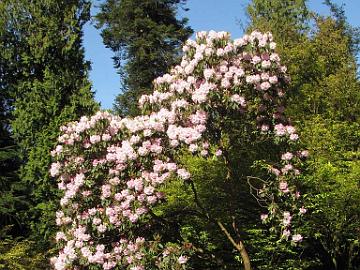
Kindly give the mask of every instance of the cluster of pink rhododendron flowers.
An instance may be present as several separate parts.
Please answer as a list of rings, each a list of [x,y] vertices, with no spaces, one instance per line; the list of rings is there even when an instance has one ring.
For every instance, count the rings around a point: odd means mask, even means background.
[[[172,178],[177,177],[185,181],[191,178],[191,174],[176,158],[179,149],[188,149],[192,154],[204,157],[221,156],[224,149],[213,140],[208,130],[209,116],[213,111],[229,109],[229,113],[237,112],[254,115],[258,132],[295,145],[298,139],[295,129],[284,116],[282,102],[288,80],[285,67],[280,64],[280,58],[274,51],[276,46],[270,33],[255,32],[232,41],[228,32],[197,32],[196,41],[190,40],[184,45],[182,62],[167,74],[155,80],[152,94],[142,96],[138,102],[144,113],[134,118],[121,118],[106,112],[99,112],[91,117],[84,117],[61,128],[62,133],[58,140],[59,144],[52,152],[54,160],[49,173],[59,181],[58,187],[64,194],[60,202],[61,208],[56,214],[56,222],[60,229],[56,236],[60,253],[51,260],[55,269],[82,269],[90,266],[96,269],[122,269],[139,270],[146,269],[149,264],[147,254],[153,243],[142,235],[146,229],[152,207],[161,202],[165,195],[158,189]],[[308,153],[304,151],[279,153],[279,165],[269,166],[269,171],[273,176],[273,180],[262,192],[275,192],[292,202],[301,196],[291,179],[300,173],[296,166]],[[282,210],[272,205],[271,211],[260,218],[265,221],[281,216],[279,222],[284,239],[291,238],[295,242],[301,241],[302,236],[291,231],[291,220],[307,211],[302,207]],[[174,265],[173,269],[185,269],[188,256],[181,245],[169,247],[165,245],[151,263],[160,268],[162,262],[167,260]]]

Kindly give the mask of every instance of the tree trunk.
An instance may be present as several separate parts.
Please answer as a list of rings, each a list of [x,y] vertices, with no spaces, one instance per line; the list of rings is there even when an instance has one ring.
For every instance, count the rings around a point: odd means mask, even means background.
[[[235,242],[235,241],[227,230],[224,226],[220,221],[217,221],[217,224],[224,233],[228,239],[232,244],[239,252],[243,261],[244,270],[251,270],[251,265],[249,256],[242,241],[240,239],[238,243]]]

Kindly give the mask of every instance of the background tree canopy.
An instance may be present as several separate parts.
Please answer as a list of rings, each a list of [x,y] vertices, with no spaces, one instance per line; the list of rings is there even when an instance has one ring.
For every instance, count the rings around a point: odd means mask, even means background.
[[[331,16],[322,16],[309,9],[306,0],[251,0],[247,8],[249,21],[246,32],[257,29],[263,32],[271,31],[277,44],[277,50],[288,69],[291,80],[286,112],[299,131],[303,147],[309,149],[310,155],[303,178],[303,190],[306,195],[308,212],[302,228],[306,237],[300,246],[290,246],[278,241],[259,220],[262,208],[250,193],[246,177],[250,175],[261,177],[261,170],[252,163],[263,156],[271,157],[276,149],[254,139],[244,126],[232,127],[231,132],[223,132],[224,143],[230,138],[233,145],[228,145],[229,164],[217,160],[207,161],[185,155],[178,157],[190,167],[200,197],[205,207],[229,227],[235,222],[241,233],[254,269],[310,269],[329,270],[360,269],[360,213],[359,114],[360,90],[357,59],[360,39],[359,30],[348,23],[343,9],[329,0],[323,1],[331,10]],[[56,144],[60,126],[84,115],[91,115],[100,108],[94,98],[88,73],[91,65],[84,60],[83,25],[90,20],[90,0],[2,0],[0,6],[0,269],[48,269],[48,261],[54,241],[55,213],[59,196],[55,182],[48,172],[51,160],[50,151]],[[96,26],[102,30],[103,43],[114,52],[113,60],[123,82],[113,110],[120,115],[136,115],[138,111],[136,99],[152,90],[152,80],[168,71],[181,57],[181,44],[193,33],[186,18],[179,18],[178,9],[184,7],[185,0],[107,0],[100,3],[100,12],[95,16]],[[190,263],[194,269],[241,269],[241,260],[213,226],[196,215],[197,210],[189,189],[175,180],[163,190],[169,194],[166,203],[154,210],[161,219],[159,230],[170,242],[182,238],[192,243],[198,249]]]
[[[89,63],[84,61],[84,51],[82,47],[82,28],[84,23],[89,20],[89,12],[90,4],[86,1],[20,1],[1,1],[0,6],[0,25],[1,37],[0,42],[1,76],[0,85],[2,97],[2,130],[4,134],[2,145],[2,150],[5,170],[1,171],[1,179],[7,179],[8,186],[3,189],[7,195],[1,198],[2,203],[6,204],[7,208],[2,211],[8,216],[12,210],[16,215],[16,221],[13,225],[21,224],[20,228],[7,236],[18,237],[26,237],[37,241],[41,250],[46,251],[53,233],[54,217],[57,206],[57,193],[56,184],[49,175],[48,170],[51,160],[50,151],[53,147],[59,132],[59,127],[66,122],[77,119],[82,115],[92,113],[99,108],[94,100],[88,76]],[[21,186],[21,194],[17,190]],[[12,199],[12,203],[5,201]],[[9,140],[4,136],[10,136]]]
[[[139,113],[137,105],[138,97],[142,94],[149,93],[154,79],[164,74],[177,62],[180,57],[180,49],[182,44],[193,32],[189,26],[186,26],[187,22],[187,18],[177,19],[177,10],[186,1],[182,0],[110,0],[100,4],[100,12],[96,15],[97,23],[97,27],[102,29],[102,35],[104,44],[114,52],[115,56],[113,57],[115,65],[118,70],[122,80],[121,92],[117,97],[115,101],[115,110],[122,115],[135,115]]]

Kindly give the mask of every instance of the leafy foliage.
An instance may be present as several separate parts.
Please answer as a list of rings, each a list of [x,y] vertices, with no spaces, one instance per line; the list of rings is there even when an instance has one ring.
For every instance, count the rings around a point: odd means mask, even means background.
[[[310,174],[305,178],[314,195],[308,197],[309,203],[311,207],[312,214],[306,227],[311,237],[310,242],[313,246],[311,248],[327,269],[358,269],[359,258],[359,241],[360,233],[358,229],[360,224],[360,214],[358,204],[360,200],[359,183],[360,176],[359,165],[359,144],[360,140],[359,127],[359,123],[347,123],[317,117],[313,119],[311,124],[306,125],[303,134],[308,137],[306,139],[312,147],[313,158],[309,159],[309,170]],[[317,226],[315,231],[313,226]]]
[[[304,179],[306,185],[311,213],[307,222],[306,229],[311,236],[305,244],[301,259],[300,269],[357,269],[359,257],[358,243],[359,235],[358,229],[359,220],[358,205],[359,201],[358,188],[358,175],[359,135],[358,131],[359,119],[360,86],[358,81],[356,56],[359,43],[359,30],[350,26],[347,22],[343,9],[330,1],[325,1],[333,15],[326,18],[308,10],[305,1],[259,1],[253,0],[249,7],[250,29],[270,30],[279,39],[278,46],[288,67],[288,71],[292,79],[290,86],[292,94],[288,101],[287,112],[298,122],[305,148],[311,150],[311,157]],[[270,238],[268,247],[272,246]],[[290,257],[284,256],[284,260]]]
[[[27,240],[18,240],[9,239],[5,240],[0,240],[0,270],[6,270],[10,269],[15,270],[23,270],[44,269],[48,269],[47,267],[48,263],[46,258],[43,253],[37,252],[38,248],[34,248],[35,243]]]

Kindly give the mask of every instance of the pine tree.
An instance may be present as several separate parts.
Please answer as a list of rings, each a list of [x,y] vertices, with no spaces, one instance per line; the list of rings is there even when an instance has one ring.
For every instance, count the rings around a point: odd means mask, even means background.
[[[144,93],[148,93],[152,86],[152,81],[157,77],[164,74],[178,59],[180,45],[192,34],[192,30],[186,26],[187,19],[177,19],[177,7],[182,4],[185,0],[106,0],[100,7],[100,12],[96,17],[98,22],[97,27],[102,29],[102,35],[104,44],[114,52],[115,56],[113,57],[115,66],[119,71],[122,82],[121,92],[117,97],[115,103],[115,109],[119,114],[126,115],[134,115],[138,113],[137,102],[139,96]]]
[[[90,2],[83,0],[62,1],[48,0],[38,0],[32,1],[18,0],[14,1],[6,0],[1,3],[1,12],[4,16],[2,36],[10,37],[4,43],[5,50],[0,52],[2,58],[7,60],[11,71],[4,75],[8,83],[7,88],[11,89],[13,102],[11,130],[20,150],[22,162],[20,176],[22,183],[30,189],[29,200],[32,206],[27,214],[29,223],[32,228],[33,233],[46,239],[50,236],[53,229],[54,215],[57,206],[55,205],[57,194],[56,184],[50,176],[48,172],[51,161],[50,151],[55,147],[61,124],[77,119],[82,115],[91,114],[98,108],[98,104],[94,101],[90,83],[87,77],[90,64],[84,61],[84,50],[82,46],[82,27],[89,19]]]

